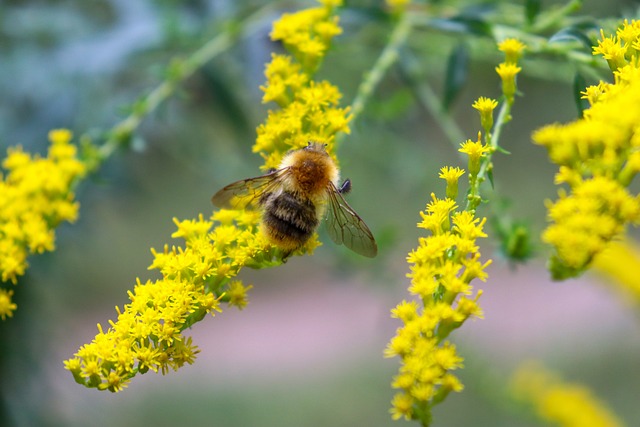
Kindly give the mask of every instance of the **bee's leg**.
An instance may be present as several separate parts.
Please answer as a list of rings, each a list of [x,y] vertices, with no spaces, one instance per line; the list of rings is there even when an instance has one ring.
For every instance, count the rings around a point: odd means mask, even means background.
[[[273,168],[270,168],[266,171],[264,175],[268,175],[276,171],[278,169],[271,167]]]
[[[350,192],[352,187],[351,182],[349,179],[346,179],[341,185],[338,189],[338,192],[341,194],[346,194]]]
[[[283,264],[287,262],[289,257],[293,252],[293,250],[289,250],[282,253],[282,257],[281,260]]]

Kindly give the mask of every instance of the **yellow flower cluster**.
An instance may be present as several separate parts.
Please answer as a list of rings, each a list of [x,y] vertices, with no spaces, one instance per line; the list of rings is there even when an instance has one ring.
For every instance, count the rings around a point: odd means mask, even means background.
[[[214,213],[210,220],[204,220],[202,216],[195,220],[175,221],[178,229],[171,237],[185,239],[185,248],[165,247],[161,253],[153,250],[154,260],[150,268],[159,270],[163,277],[157,281],[138,282],[129,294],[130,302],[118,311],[118,318],[106,332],[99,326],[95,340],[79,349],[74,358],[65,361],[65,368],[71,371],[77,382],[88,387],[115,392],[122,390],[135,375],[151,371],[164,373],[193,362],[198,351],[189,338],[183,337],[183,331],[205,317],[207,313],[216,314],[222,302],[242,308],[247,304],[247,292],[252,286],[246,286],[236,277],[243,267],[263,268],[282,264],[282,252],[271,245],[259,231],[260,211],[223,209]],[[296,59],[285,55],[275,55],[266,70],[265,101],[276,101],[283,109],[270,112],[266,124],[259,127],[255,150],[262,154],[266,161],[265,169],[276,167],[284,153],[293,148],[305,146],[308,140],[318,139],[332,146],[336,131],[348,131],[346,111],[335,108],[340,97],[338,89],[327,82],[314,82],[308,68],[317,66],[332,37],[340,32],[332,12],[338,1],[323,0],[323,7],[286,15],[274,25],[273,38],[284,42],[285,46],[293,51]],[[301,251],[309,252],[320,244],[314,235]],[[313,47],[319,43],[323,49]]]
[[[512,388],[515,395],[520,399],[531,404],[540,418],[560,427],[623,427],[624,425],[607,407],[594,396],[588,388],[578,384],[572,384],[564,382],[555,374],[549,371],[538,363],[526,363],[514,375],[512,379]]]
[[[250,286],[245,286],[238,280],[232,280],[244,266],[261,267],[267,265],[273,255],[266,242],[257,231],[259,218],[257,212],[230,210],[221,210],[205,221],[201,215],[197,220],[175,221],[178,230],[171,237],[185,239],[185,248],[165,247],[161,253],[153,250],[154,260],[150,268],[160,270],[162,279],[143,283],[138,280],[133,291],[129,293],[130,302],[121,310],[117,308],[118,318],[105,333],[99,324],[98,333],[92,342],[81,347],[72,359],[65,361],[65,368],[72,372],[77,382],[88,387],[115,392],[122,390],[134,375],[150,371],[166,373],[171,368],[175,370],[187,363],[192,364],[198,351],[190,339],[183,336],[183,331],[209,314],[220,310],[220,303],[224,302],[242,308],[246,305],[246,293]]]
[[[555,178],[556,184],[567,184],[571,192],[559,190],[559,199],[555,203],[548,202],[548,212],[551,223],[543,234],[542,239],[553,246],[550,269],[554,277],[560,279],[579,275],[586,269],[597,254],[603,251],[611,240],[621,235],[626,224],[640,222],[640,198],[627,188],[640,169],[640,133],[638,129],[640,118],[640,67],[636,52],[626,48],[623,57],[630,61],[623,66],[619,63],[620,57],[613,57],[615,49],[636,45],[640,31],[638,24],[634,21],[631,25],[626,22],[619,31],[619,37],[604,38],[595,51],[616,62],[615,84],[601,83],[586,89],[584,95],[592,104],[582,118],[564,125],[556,124],[546,126],[536,131],[533,136],[534,142],[547,148],[551,160],[560,166]],[[629,43],[626,34],[636,28],[636,42]]]
[[[601,32],[601,39],[593,49],[594,55],[602,55],[609,65],[611,71],[616,71],[627,66],[627,65],[636,63],[640,52],[640,21],[633,20],[630,22],[625,19],[623,23],[616,31],[616,35],[606,36],[603,29]]]
[[[471,316],[482,318],[482,311],[477,302],[482,292],[478,291],[474,298],[471,281],[477,278],[485,282],[487,275],[485,269],[491,261],[481,263],[476,239],[486,237],[483,229],[486,219],[476,219],[471,212],[458,210],[455,200],[450,198],[438,199],[432,194],[432,201],[421,214],[422,220],[417,226],[430,231],[430,236],[420,238],[418,248],[410,252],[407,259],[411,266],[409,292],[418,300],[402,301],[392,312],[392,316],[404,322],[385,350],[386,357],[399,356],[402,361],[399,373],[393,380],[392,387],[402,390],[393,397],[391,413],[394,419],[400,418],[421,420],[425,426],[430,419],[432,406],[440,402],[452,391],[461,391],[463,386],[451,372],[462,366],[463,359],[456,352],[455,346],[446,340],[450,333],[459,327]],[[447,180],[448,194],[464,171],[458,168],[443,168],[439,177]]]
[[[87,173],[86,165],[77,158],[76,147],[71,144],[72,133],[64,128],[49,132],[50,145],[47,158],[31,155],[22,151],[21,147],[10,148],[2,166],[9,173],[0,179],[0,281],[16,284],[18,276],[23,275],[28,265],[27,258],[29,254],[40,253],[54,250],[55,244],[54,229],[63,221],[73,222],[77,218],[79,206],[74,200],[73,188],[77,181]],[[11,317],[16,305],[10,301],[13,291],[0,289],[0,318]]]
[[[282,41],[285,47],[296,59],[306,73],[312,74],[316,71],[327,51],[333,38],[343,32],[338,23],[338,18],[334,13],[335,8],[342,5],[342,0],[319,0],[321,7],[307,9],[291,14],[285,13],[273,26],[271,37],[274,41]]]
[[[286,14],[275,24],[271,35],[272,39],[282,41],[292,55],[273,54],[271,62],[266,66],[265,75],[267,79],[266,85],[261,87],[264,93],[263,102],[276,102],[281,109],[269,112],[266,122],[257,128],[257,138],[253,151],[261,154],[265,160],[264,170],[276,168],[287,151],[304,147],[310,141],[321,141],[327,144],[328,153],[332,154],[336,133],[341,132],[349,133],[349,108],[338,108],[341,93],[338,88],[327,81],[313,81],[313,74],[323,58],[330,45],[332,38],[341,32],[334,10],[342,2],[324,0],[321,7],[305,10],[291,14]]]

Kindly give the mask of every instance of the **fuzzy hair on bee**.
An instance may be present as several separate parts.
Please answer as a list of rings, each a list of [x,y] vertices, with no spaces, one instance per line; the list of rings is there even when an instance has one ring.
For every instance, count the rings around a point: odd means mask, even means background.
[[[261,231],[272,244],[282,249],[286,256],[304,245],[317,229],[322,219],[326,220],[328,234],[335,243],[344,245],[355,252],[364,256],[373,257],[377,255],[377,245],[372,233],[364,222],[346,202],[343,196],[351,190],[351,183],[348,179],[339,185],[340,172],[335,163],[326,151],[325,144],[310,141],[307,146],[301,149],[291,151],[285,155],[277,169],[264,175],[235,182],[223,188],[212,197],[213,204],[221,208],[257,209],[261,211]]]

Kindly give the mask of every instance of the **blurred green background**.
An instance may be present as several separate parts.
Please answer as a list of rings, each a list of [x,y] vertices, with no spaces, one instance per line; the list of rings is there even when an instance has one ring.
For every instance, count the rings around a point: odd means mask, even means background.
[[[393,393],[389,385],[399,360],[382,358],[382,351],[398,325],[389,316],[389,310],[406,295],[406,255],[423,231],[414,228],[431,192],[442,195],[445,187],[436,176],[442,165],[465,166],[435,120],[417,102],[396,68],[392,68],[339,150],[343,175],[354,182],[349,202],[367,222],[379,241],[380,255],[374,260],[361,258],[327,241],[312,257],[295,258],[276,270],[242,272],[241,279],[254,285],[246,310],[231,309],[199,323],[188,333],[202,350],[194,364],[165,376],[151,373],[138,377],[121,393],[96,392],[77,385],[61,363],[96,335],[96,322],[106,326],[139,276],[143,281],[158,274],[146,270],[152,259],[149,249],[180,242],[172,240],[173,218],[187,219],[211,212],[210,197],[221,185],[259,173],[260,157],[251,153],[256,128],[265,118],[268,107],[260,103],[264,64],[278,47],[269,41],[270,24],[281,12],[311,6],[311,2],[276,2],[257,34],[239,41],[188,80],[176,95],[145,120],[131,147],[114,155],[97,174],[79,187],[80,220],[58,228],[56,252],[30,258],[30,268],[14,291],[19,307],[13,318],[0,323],[0,424],[10,426],[138,426],[209,425],[219,427],[254,426],[392,426],[388,406]],[[186,55],[265,2],[221,0],[79,0],[3,1],[0,5],[0,149],[20,143],[27,151],[45,153],[47,131],[61,127],[98,136],[125,116],[129,105],[158,84],[172,58]],[[458,372],[467,389],[448,398],[434,413],[434,426],[535,426],[533,419],[505,402],[503,386],[514,368],[526,359],[539,358],[570,380],[588,385],[630,426],[638,425],[640,322],[636,311],[594,277],[552,284],[541,257],[514,269],[497,253],[497,241],[483,242],[483,259],[494,258],[481,302],[486,319],[469,322],[452,336],[467,366]],[[525,63],[512,121],[506,128],[501,144],[513,154],[495,156],[495,192],[510,199],[512,216],[530,221],[536,234],[545,226],[544,198],[554,198],[553,172],[544,150],[530,143],[531,131],[544,124],[576,118],[569,73],[561,67],[528,71]],[[384,46],[391,27],[374,16],[380,2],[352,1],[340,17],[345,33],[337,39],[319,74],[340,87],[348,106],[362,78]],[[471,55],[469,81],[451,109],[467,138],[475,138],[480,125],[471,104],[479,96],[499,97],[499,81],[494,71],[499,55]],[[424,77],[440,93],[447,57],[461,37],[416,30],[408,43],[418,55]],[[581,13],[604,18],[635,17],[635,2],[587,0]]]

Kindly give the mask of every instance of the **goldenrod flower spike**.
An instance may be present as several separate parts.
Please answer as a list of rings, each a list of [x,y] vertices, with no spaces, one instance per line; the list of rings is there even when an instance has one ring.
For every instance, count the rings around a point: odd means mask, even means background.
[[[261,154],[265,160],[263,170],[275,169],[288,151],[306,146],[309,141],[321,141],[327,145],[327,151],[335,158],[333,151],[336,134],[340,132],[349,133],[349,108],[339,108],[339,102],[342,96],[339,89],[327,81],[314,81],[313,76],[333,38],[341,32],[333,9],[342,3],[334,0],[321,2],[325,6],[284,15],[281,20],[275,23],[271,36],[273,40],[281,40],[294,56],[272,54],[272,60],[266,67],[265,75],[268,81],[260,88],[264,93],[263,102],[275,101],[281,109],[269,112],[266,122],[258,127],[256,142],[252,150]]]
[[[461,367],[463,360],[457,353],[455,346],[446,339],[452,331],[458,328],[470,317],[482,317],[482,310],[477,303],[481,290],[472,299],[473,289],[470,283],[473,279],[487,280],[485,269],[491,262],[481,263],[476,238],[487,237],[483,230],[486,219],[479,219],[469,212],[459,210],[452,198],[439,199],[432,193],[432,200],[421,214],[422,220],[417,226],[431,231],[429,236],[420,238],[418,247],[408,255],[411,283],[408,291],[422,302],[403,301],[392,310],[392,317],[399,319],[403,323],[389,343],[385,352],[386,357],[400,356],[402,362],[399,372],[392,382],[393,387],[400,390],[392,399],[391,417],[419,420],[425,425],[429,425],[432,407],[443,400],[452,391],[460,391],[464,388],[452,371]],[[465,172],[457,168],[445,167],[439,176],[447,181],[447,189],[457,184],[457,180]]]
[[[81,347],[72,359],[65,361],[65,368],[71,372],[77,382],[88,387],[115,392],[124,389],[135,375],[151,371],[164,373],[193,362],[199,349],[182,332],[209,314],[220,312],[223,302],[241,309],[247,304],[247,292],[253,286],[244,284],[236,277],[243,267],[263,268],[282,264],[282,251],[271,246],[259,231],[260,212],[252,210],[224,210],[215,211],[208,221],[201,214],[197,219],[181,221],[174,219],[177,229],[171,237],[184,239],[184,247],[166,246],[160,251],[152,250],[154,258],[150,268],[161,271],[162,279],[137,283],[129,294],[130,302],[121,309],[117,307],[118,317],[106,331],[98,324],[98,333],[92,342]],[[281,109],[270,111],[266,122],[257,129],[258,136],[253,149],[265,158],[265,169],[277,166],[285,153],[292,149],[306,146],[309,139],[327,142],[327,150],[332,153],[336,132],[348,131],[348,110],[337,107],[341,95],[338,88],[325,81],[315,82],[312,75],[327,49],[331,38],[340,32],[333,9],[341,3],[336,0],[322,0],[322,7],[286,15],[274,25],[273,38],[282,40],[295,56],[274,55],[266,68],[267,83],[263,88],[265,102],[275,101]],[[315,234],[299,251],[308,254],[320,244]],[[4,303],[0,294],[0,306]]]
[[[47,157],[33,156],[22,151],[21,146],[9,148],[7,157],[1,164],[8,173],[0,181],[0,278],[3,283],[9,282],[16,284],[19,276],[23,275],[28,265],[27,258],[29,254],[35,254],[55,250],[55,229],[62,221],[73,222],[77,219],[79,206],[74,200],[73,190],[75,185],[87,172],[86,165],[78,159],[75,146],[71,144],[72,133],[64,128],[49,132],[50,145]],[[17,306],[10,301],[14,291],[0,290],[0,316],[3,320],[12,315]]]
[[[626,224],[638,224],[640,220],[640,196],[627,188],[640,170],[640,138],[637,125],[640,121],[640,67],[635,53],[617,54],[614,68],[615,84],[601,83],[586,89],[583,93],[592,105],[584,114],[583,118],[563,125],[555,124],[546,126],[533,133],[534,142],[547,148],[551,160],[560,166],[555,181],[559,184],[568,184],[569,190],[559,189],[559,199],[555,202],[547,202],[550,223],[541,238],[553,247],[549,267],[554,278],[562,279],[579,275],[587,269],[594,258],[606,248],[611,241],[623,234]],[[617,34],[623,34],[623,40],[602,34],[602,40],[594,53],[602,53],[610,61],[614,59],[613,52],[622,46],[623,41],[637,36],[640,32],[636,21],[625,22]]]
[[[246,305],[246,291],[252,286],[244,286],[239,280],[232,280],[244,266],[262,267],[273,256],[263,238],[257,233],[258,217],[254,212],[232,211],[219,211],[208,221],[201,216],[196,220],[175,221],[178,230],[172,236],[185,239],[185,248],[165,247],[162,252],[153,251],[154,261],[150,268],[160,270],[163,279],[142,283],[139,279],[129,296],[130,302],[121,309],[117,308],[118,316],[106,332],[98,325],[99,333],[92,342],[80,348],[73,359],[65,361],[65,366],[79,383],[89,387],[116,392],[125,388],[132,377],[150,370],[164,373],[193,362],[198,351],[189,338],[183,336],[183,331],[207,315],[221,311],[221,301],[241,308]]]

